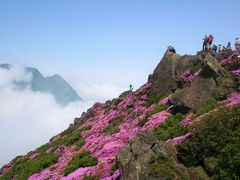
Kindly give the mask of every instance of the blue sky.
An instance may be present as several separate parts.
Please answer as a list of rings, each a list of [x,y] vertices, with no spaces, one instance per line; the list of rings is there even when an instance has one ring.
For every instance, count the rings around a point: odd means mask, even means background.
[[[61,75],[73,84],[78,84],[79,82],[111,84],[121,87],[127,88],[130,82],[137,88],[146,81],[148,76],[159,62],[166,48],[169,44],[173,45],[180,54],[193,54],[201,48],[202,42],[202,37],[206,34],[213,34],[215,38],[214,42],[226,44],[230,40],[233,44],[235,38],[239,36],[240,24],[238,21],[240,14],[239,8],[240,4],[240,0],[204,0],[200,1],[186,0],[173,0],[169,1],[157,0],[45,0],[38,1],[27,0],[0,0],[0,63],[14,63],[36,67],[47,76],[56,73]]]

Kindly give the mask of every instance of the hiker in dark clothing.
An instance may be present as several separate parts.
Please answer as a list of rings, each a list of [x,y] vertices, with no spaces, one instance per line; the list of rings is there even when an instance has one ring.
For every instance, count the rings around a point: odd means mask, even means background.
[[[238,38],[236,38],[235,46],[235,50],[239,51],[240,49],[240,39]]]
[[[232,51],[231,43],[229,41],[228,44],[226,48],[226,51]]]
[[[130,83],[130,91],[133,91],[133,87]]]
[[[205,38],[204,36],[203,41],[202,50],[205,50],[207,43],[207,35],[205,35]]]
[[[176,51],[172,46],[168,46],[167,51],[168,52],[176,53]]]
[[[212,50],[213,53],[216,53],[217,51],[217,46],[215,45],[213,45]]]

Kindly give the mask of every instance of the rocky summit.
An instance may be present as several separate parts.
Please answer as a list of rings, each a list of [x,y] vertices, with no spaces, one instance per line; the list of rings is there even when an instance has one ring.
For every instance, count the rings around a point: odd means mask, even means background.
[[[148,82],[134,92],[130,91],[123,92],[119,97],[104,103],[96,103],[72,123],[69,128],[54,137],[47,143],[25,155],[17,157],[0,169],[0,179],[6,180],[11,179],[19,179],[40,180],[49,179],[56,180],[60,179],[64,180],[81,179],[85,180],[94,179],[112,180],[121,179],[125,180],[166,179],[240,179],[240,173],[240,87],[240,51],[226,51],[213,55],[202,53],[195,55],[187,55],[181,56],[175,53],[167,52],[154,71],[149,77]]]

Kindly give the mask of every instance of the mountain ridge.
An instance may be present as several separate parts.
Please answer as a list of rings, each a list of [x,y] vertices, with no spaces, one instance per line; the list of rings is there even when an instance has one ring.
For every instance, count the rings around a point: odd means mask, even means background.
[[[48,143],[23,156],[17,157],[0,170],[0,179],[61,179],[65,180],[76,179],[102,179],[106,180],[115,179],[207,179],[215,178],[240,177],[235,169],[238,165],[237,156],[239,149],[234,148],[239,142],[233,139],[240,136],[235,129],[240,128],[240,91],[239,86],[240,66],[239,51],[229,52],[220,52],[214,56],[204,53],[200,53],[194,56],[182,56],[172,53],[165,53],[163,58],[150,77],[148,82],[134,92],[130,91],[123,92],[119,97],[104,103],[96,103],[79,117],[74,119],[74,123],[70,124],[69,128],[50,139]],[[224,159],[226,153],[231,152],[236,161]],[[224,148],[224,152],[218,150]]]

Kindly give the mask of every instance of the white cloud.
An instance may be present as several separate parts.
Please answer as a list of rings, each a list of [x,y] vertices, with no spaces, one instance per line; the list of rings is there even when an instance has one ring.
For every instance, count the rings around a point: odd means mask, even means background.
[[[79,117],[83,111],[90,107],[93,103],[93,101],[78,102],[74,102],[65,107],[59,106],[52,95],[38,92],[34,92],[28,88],[21,90],[15,89],[14,81],[31,81],[31,75],[27,74],[21,67],[15,67],[10,70],[2,69],[0,67],[0,143],[1,141],[0,150],[0,166],[8,162],[17,155],[25,154],[46,142],[53,136],[59,133],[68,127],[75,117]]]
[[[111,84],[103,84],[97,83],[93,84],[81,83],[76,86],[76,89],[83,99],[87,99],[87,100],[91,99],[92,100],[103,101],[117,97],[125,90],[123,89]]]
[[[96,83],[92,84],[80,83],[75,87],[79,94],[84,100],[84,102],[74,102],[65,107],[58,105],[52,95],[46,93],[34,92],[28,87],[24,89],[17,89],[13,82],[19,82],[23,81],[28,82],[31,80],[31,74],[25,72],[24,68],[15,66],[9,70],[0,68],[0,143],[1,141],[0,150],[0,167],[18,155],[22,155],[32,150],[47,142],[50,138],[66,129],[73,121],[75,117],[80,117],[83,111],[85,111],[92,106],[94,102],[99,101],[103,102],[118,96],[124,90],[114,85]]]

